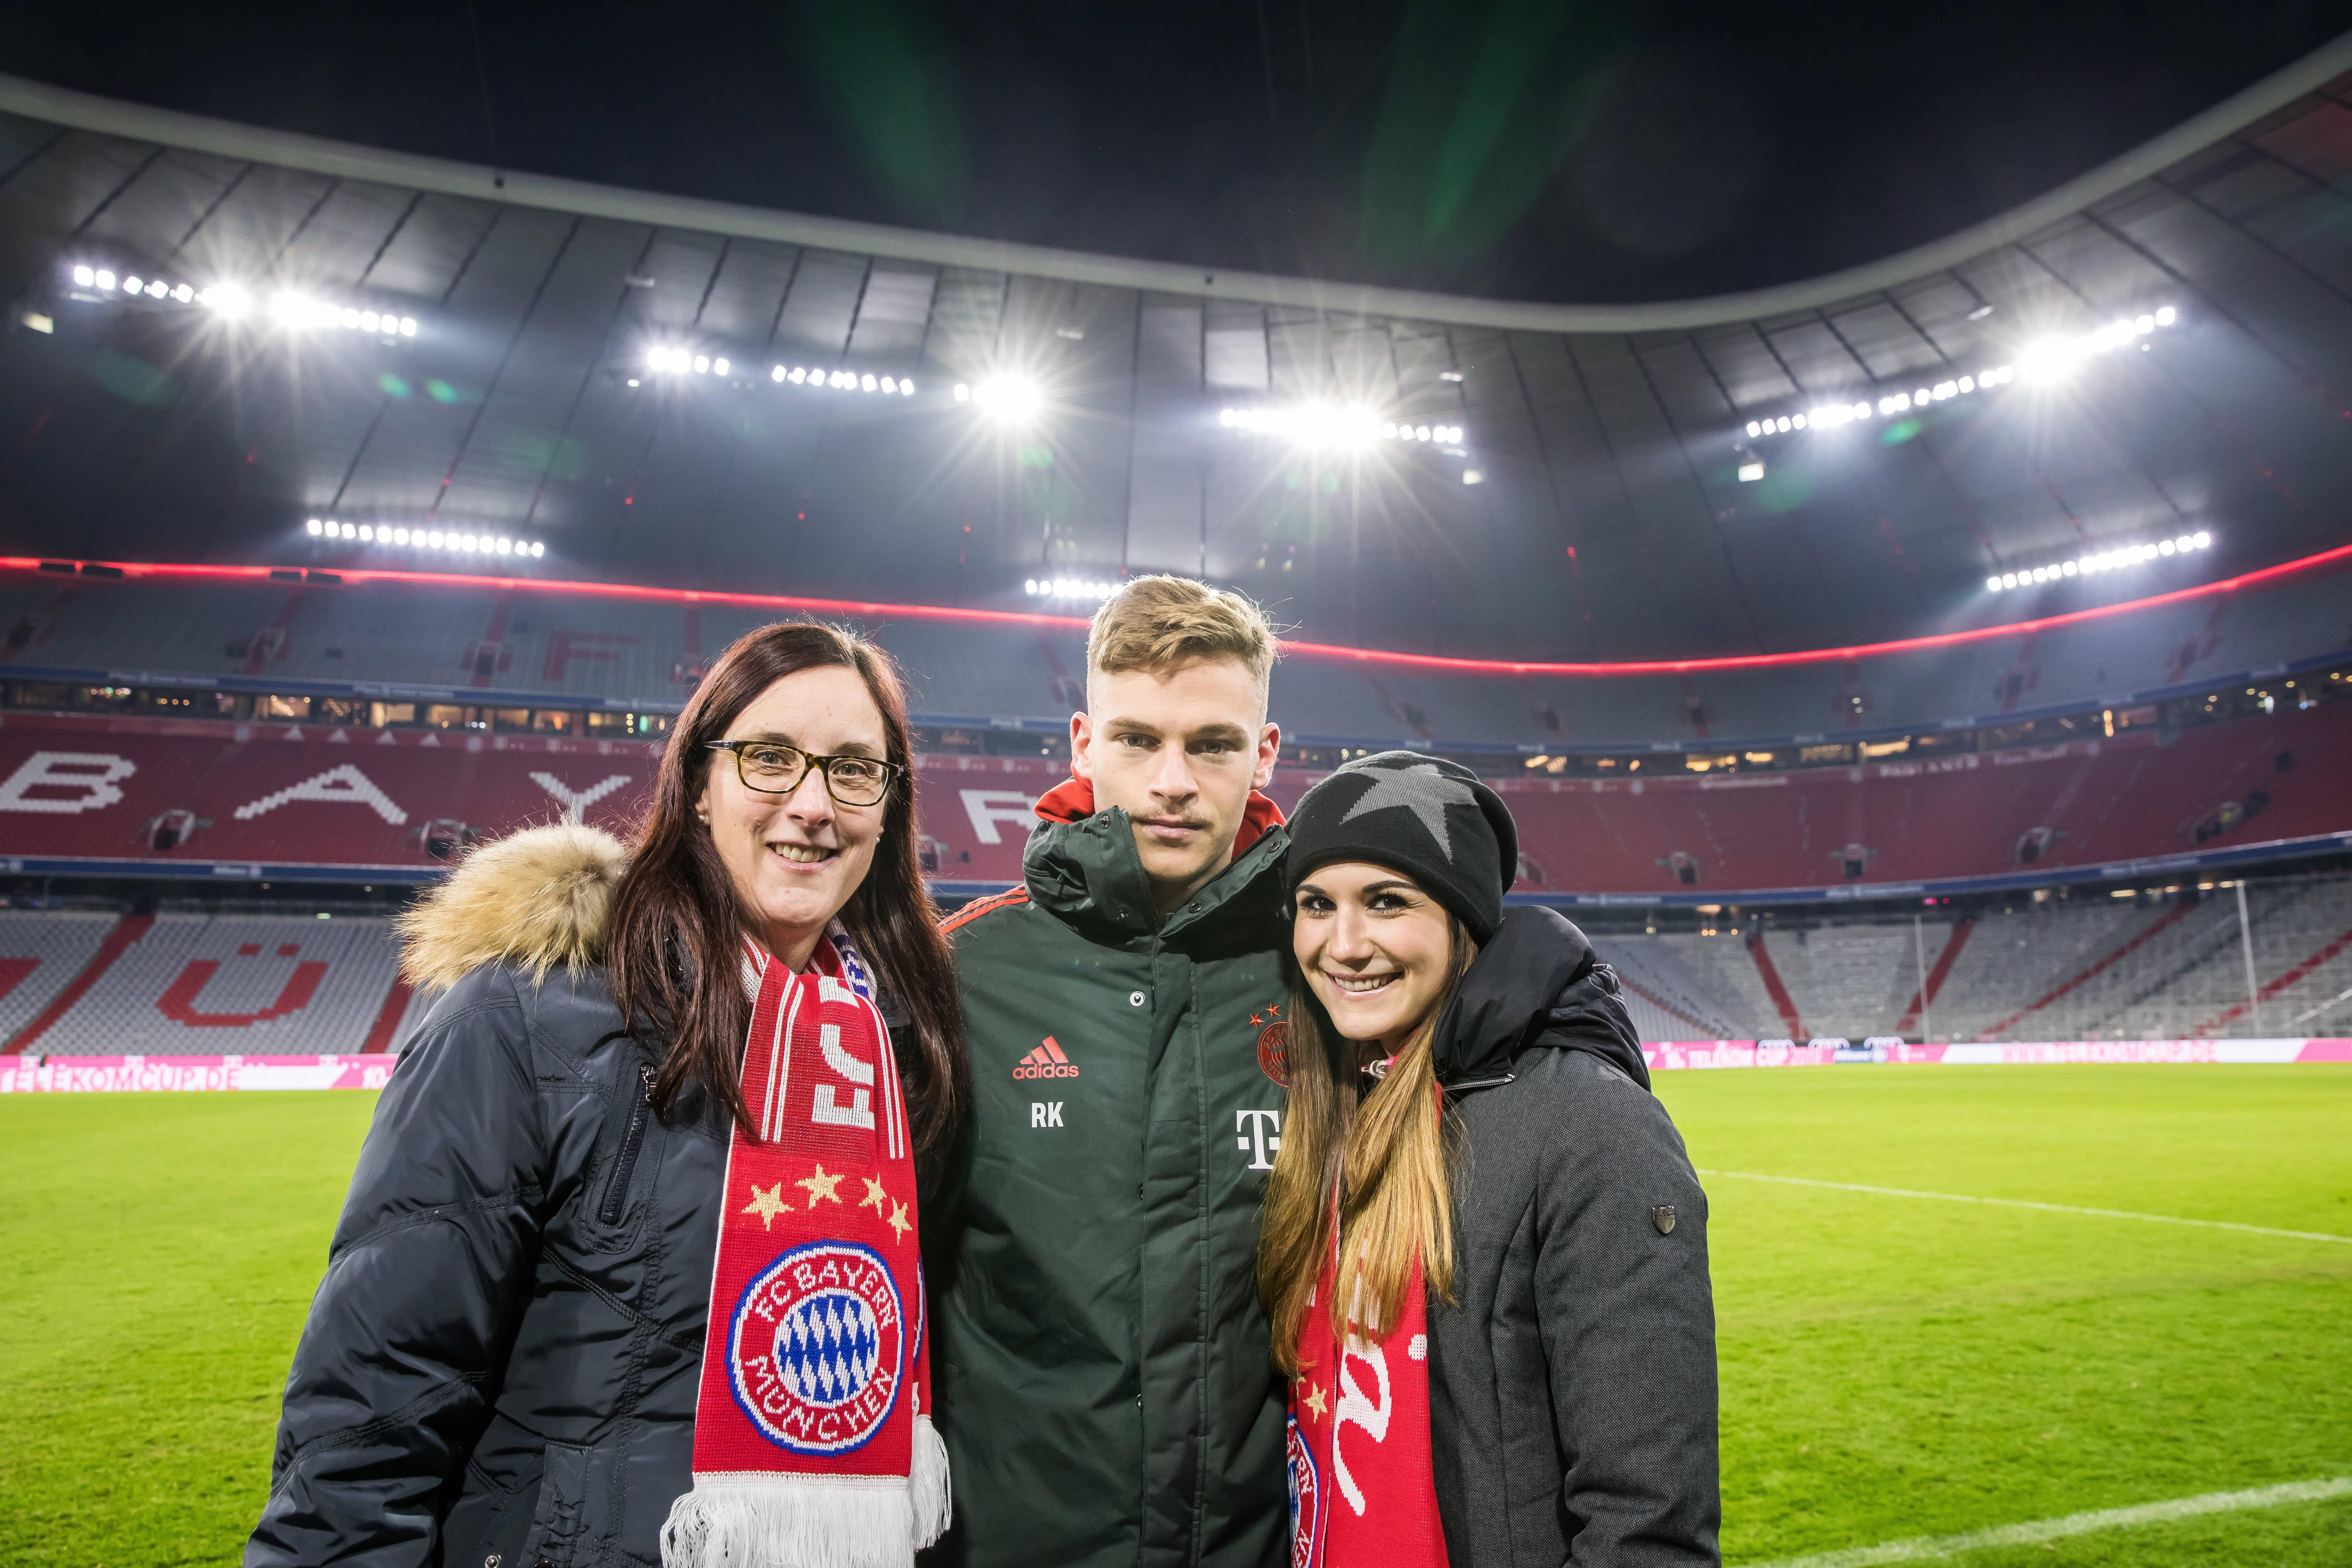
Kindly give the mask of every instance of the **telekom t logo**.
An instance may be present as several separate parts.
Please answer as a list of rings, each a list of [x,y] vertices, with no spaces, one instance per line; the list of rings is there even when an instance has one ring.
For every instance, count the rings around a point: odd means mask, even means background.
[[[1251,1156],[1247,1168],[1254,1170],[1272,1170],[1272,1157],[1280,1148],[1281,1112],[1274,1110],[1242,1110],[1237,1112],[1237,1148]]]

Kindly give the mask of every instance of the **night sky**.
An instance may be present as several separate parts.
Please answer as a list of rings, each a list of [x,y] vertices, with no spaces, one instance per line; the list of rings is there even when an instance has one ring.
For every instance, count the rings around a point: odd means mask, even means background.
[[[2026,200],[2176,124],[2319,46],[2346,16],[2323,4],[2180,7],[1990,3],[1899,5],[1270,0],[1186,6],[860,0],[841,5],[521,5],[271,7],[26,6],[0,41],[0,69],[99,93],[363,143],[759,205],[1177,261],[1570,303],[1669,300],[1800,279],[1923,243]]]

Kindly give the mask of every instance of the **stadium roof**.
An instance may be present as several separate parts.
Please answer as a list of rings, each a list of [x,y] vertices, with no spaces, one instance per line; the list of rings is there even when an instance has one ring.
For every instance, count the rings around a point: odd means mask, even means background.
[[[2266,566],[2352,541],[2352,244],[2350,37],[2044,198],[1933,245],[1804,284],[1681,304],[1593,308],[1515,303],[1179,268],[654,195],[322,142],[0,79],[0,261],[16,327],[0,343],[0,551],[147,559],[375,566],[453,563],[417,546],[312,536],[308,521],[544,543],[500,570],[668,585],[1067,611],[1073,599],[1026,591],[1162,567],[1204,573],[1273,603],[1311,639],[1424,653],[1559,660],[1714,657],[1876,641],[2034,617]],[[1034,423],[999,425],[954,391],[1013,374],[1041,390]],[[2210,548],[2116,565],[2117,551],[2203,533]],[[2077,574],[1994,592],[1988,581],[2073,563]],[[234,288],[253,304],[235,321],[194,296]],[[1340,407],[1431,438],[1367,434]]]

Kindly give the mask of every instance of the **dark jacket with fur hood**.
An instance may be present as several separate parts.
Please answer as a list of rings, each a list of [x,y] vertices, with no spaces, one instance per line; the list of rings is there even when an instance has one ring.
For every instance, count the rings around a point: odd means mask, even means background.
[[[649,1053],[624,1033],[598,961],[623,848],[595,829],[559,826],[519,834],[476,852],[405,921],[407,974],[446,991],[407,1044],[375,1112],[287,1384],[268,1504],[244,1555],[247,1566],[343,1563],[522,1568],[659,1563],[658,1532],[676,1497],[689,1489],[692,1436],[729,1133],[724,1111],[689,1087],[667,1126],[646,1105]]]
[[[1547,908],[1514,908],[1467,973],[1434,1037],[1435,1065],[1463,1148],[1456,1178],[1454,1302],[1430,1304],[1432,1436],[1435,1483],[1450,1561],[1480,1568],[1711,1568],[1719,1563],[1716,1354],[1706,1247],[1706,1203],[1678,1134],[1655,1098],[1614,976],[1577,928]]]

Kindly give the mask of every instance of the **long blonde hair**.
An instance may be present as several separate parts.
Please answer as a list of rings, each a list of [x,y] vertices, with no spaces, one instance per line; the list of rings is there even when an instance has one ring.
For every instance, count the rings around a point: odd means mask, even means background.
[[[1400,1051],[1387,1076],[1364,1092],[1352,1043],[1333,1031],[1295,961],[1291,962],[1286,1073],[1289,1099],[1265,1205],[1257,1263],[1258,1285],[1272,1327],[1274,1360],[1286,1374],[1297,1376],[1298,1331],[1311,1304],[1328,1310],[1336,1335],[1387,1333],[1402,1313],[1414,1263],[1420,1263],[1431,1299],[1454,1300],[1450,1141],[1433,1070],[1435,1028],[1476,951],[1464,926],[1449,915],[1450,956],[1446,982],[1434,1006]],[[1339,1195],[1339,1257],[1353,1261],[1354,1289],[1336,1289],[1329,1302],[1311,1302],[1324,1259],[1330,1255],[1334,1192]]]

